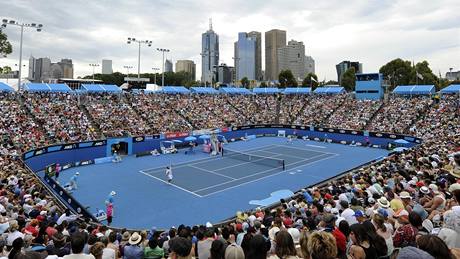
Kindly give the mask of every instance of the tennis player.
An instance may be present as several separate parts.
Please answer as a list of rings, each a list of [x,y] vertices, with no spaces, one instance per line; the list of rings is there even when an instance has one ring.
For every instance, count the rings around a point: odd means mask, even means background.
[[[169,165],[168,167],[167,165],[165,173],[167,178],[168,178],[168,182],[170,185],[173,179],[173,176],[172,169]]]

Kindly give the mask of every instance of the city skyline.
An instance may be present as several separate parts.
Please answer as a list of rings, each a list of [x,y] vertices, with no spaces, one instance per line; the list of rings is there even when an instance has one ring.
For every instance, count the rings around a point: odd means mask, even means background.
[[[108,6],[106,1],[85,2],[76,0],[70,3],[50,1],[13,1],[2,7],[2,17],[19,21],[43,23],[45,27],[42,33],[29,33],[26,29],[24,37],[23,64],[30,55],[54,59],[71,58],[74,62],[75,77],[92,74],[89,63],[98,63],[104,58],[113,60],[114,71],[125,72],[123,65],[137,66],[137,51],[125,45],[125,38],[129,36],[153,41],[153,46],[171,49],[166,58],[174,60],[183,59],[193,60],[197,66],[197,78],[201,77],[201,34],[209,28],[208,18],[213,18],[213,30],[219,35],[220,53],[219,63],[233,64],[233,45],[240,31],[258,31],[263,34],[272,29],[287,30],[287,41],[294,39],[305,43],[306,55],[314,57],[319,79],[335,80],[337,76],[335,65],[344,60],[358,60],[365,64],[365,72],[376,72],[382,65],[398,57],[416,62],[427,60],[436,75],[440,70],[443,75],[452,67],[460,68],[460,22],[456,18],[455,11],[460,4],[455,0],[427,1],[386,1],[369,3],[357,1],[347,3],[332,1],[310,4],[300,1],[285,3],[281,1],[240,1],[204,3],[185,1],[171,3],[167,1],[138,1],[134,2],[112,1]],[[13,45],[14,53],[0,60],[0,65],[13,65],[17,63],[20,30],[11,27],[4,30]],[[144,48],[142,52],[142,72],[151,72],[151,67],[161,67],[161,55],[152,48]],[[265,71],[265,53],[262,53],[262,66]],[[27,75],[27,68],[23,68],[23,75]],[[154,10],[155,19],[150,18]]]

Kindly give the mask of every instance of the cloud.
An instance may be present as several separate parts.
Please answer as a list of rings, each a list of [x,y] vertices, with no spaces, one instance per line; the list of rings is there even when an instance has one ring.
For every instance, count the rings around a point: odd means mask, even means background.
[[[88,64],[98,62],[102,59],[112,59],[115,71],[124,71],[123,65],[137,66],[137,46],[126,44],[126,37],[153,40],[153,47],[141,46],[141,67],[143,72],[150,72],[152,67],[161,67],[161,53],[156,51],[157,47],[171,49],[166,57],[174,59],[193,59],[197,64],[197,79],[201,74],[201,34],[209,28],[208,18],[212,17],[214,30],[220,35],[220,59],[222,63],[233,64],[233,42],[237,40],[238,31],[262,31],[262,50],[264,46],[264,32],[274,28],[287,30],[287,40],[293,39],[304,42],[307,54],[316,59],[316,71],[320,78],[336,79],[335,65],[343,60],[356,60],[364,63],[364,72],[374,72],[387,62],[398,57],[417,61],[428,60],[434,71],[446,72],[451,67],[459,68],[460,20],[457,19],[460,2],[455,0],[375,0],[365,1],[353,0],[347,1],[335,0],[323,1],[265,0],[204,1],[178,0],[174,1],[146,0],[132,1],[110,0],[87,1],[17,0],[2,6],[2,18],[14,19],[22,21],[43,23],[45,28],[40,34],[27,29],[24,38],[24,59],[28,58],[31,54],[37,57],[48,56],[55,62],[62,58],[72,58],[75,64],[75,76],[86,75],[93,71]],[[19,28],[9,27],[5,31],[12,42],[15,52],[6,59],[1,59],[0,64],[13,65],[17,63]]]

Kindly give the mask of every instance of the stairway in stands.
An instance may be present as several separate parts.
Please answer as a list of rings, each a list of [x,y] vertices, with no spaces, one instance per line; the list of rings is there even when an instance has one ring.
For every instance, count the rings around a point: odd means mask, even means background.
[[[369,127],[371,123],[377,115],[377,114],[381,113],[384,107],[385,107],[385,103],[386,103],[385,101],[381,101],[379,108],[376,110],[366,123],[366,125],[362,128],[364,129],[368,129],[368,127]]]
[[[430,109],[434,109],[434,108],[436,104],[433,100],[430,105],[426,106],[425,109],[424,109],[418,113],[416,117],[412,119],[411,123],[405,128],[403,132],[407,134],[411,133],[410,132],[410,128],[416,124],[419,120],[423,120],[430,110]]]
[[[29,109],[25,103],[25,100],[23,96],[19,96],[18,95],[17,100],[21,108],[25,111],[27,116],[31,118],[39,129],[41,131],[48,141],[53,142],[53,141],[47,133],[47,131],[44,126],[43,122],[40,121]]]
[[[96,122],[89,112],[85,105],[81,104],[78,107],[88,119],[89,120],[91,124],[93,129],[96,131],[98,136],[101,136],[101,138],[106,138],[102,131],[101,132],[99,123]]]

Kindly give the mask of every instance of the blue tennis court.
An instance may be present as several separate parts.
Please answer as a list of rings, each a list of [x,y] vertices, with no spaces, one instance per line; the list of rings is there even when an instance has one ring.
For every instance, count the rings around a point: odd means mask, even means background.
[[[307,149],[277,145],[268,145],[268,146],[256,149],[249,150],[244,153],[229,154],[220,158],[211,158],[193,162],[173,165],[174,181],[171,185],[176,187],[181,190],[188,192],[199,197],[203,197],[227,190],[231,188],[260,180],[284,172],[283,167],[289,170],[301,165],[304,165],[329,158],[337,155],[337,154],[311,150]],[[160,168],[146,169],[139,171],[143,174],[161,182],[168,183],[165,174],[165,167],[158,167]]]
[[[270,137],[262,137],[247,141],[232,142],[225,146],[225,151],[233,150],[256,156],[251,162],[239,157],[233,157],[224,152],[224,156],[211,156],[197,148],[194,154],[185,154],[183,150],[176,154],[138,157],[132,156],[124,157],[122,162],[90,165],[64,170],[58,180],[62,183],[68,182],[71,176],[77,171],[81,174],[78,179],[78,188],[72,195],[93,213],[98,209],[105,209],[104,201],[109,193],[113,190],[117,192],[114,202],[114,213],[113,226],[148,229],[154,226],[161,228],[168,228],[174,225],[183,224],[193,225],[206,223],[206,221],[217,222],[235,215],[236,211],[256,208],[249,202],[266,200],[275,193],[288,190],[294,192],[304,187],[321,181],[374,159],[387,155],[388,151],[380,149],[356,147],[312,141],[296,140],[288,144],[286,138]],[[165,167],[172,164],[174,178],[171,185],[166,182]],[[285,171],[272,161],[259,160],[258,155],[266,158],[285,160]]]

